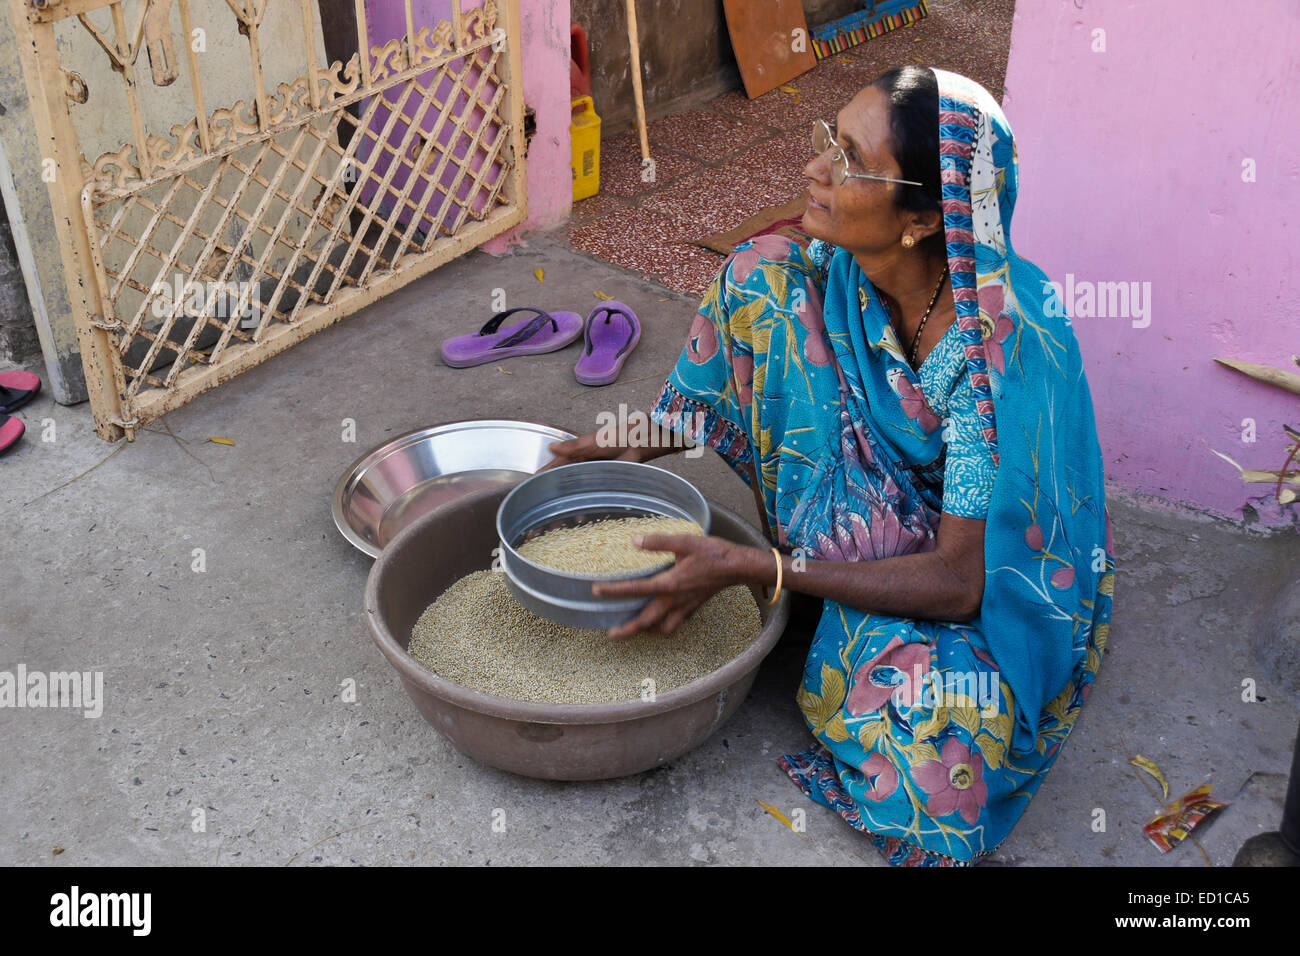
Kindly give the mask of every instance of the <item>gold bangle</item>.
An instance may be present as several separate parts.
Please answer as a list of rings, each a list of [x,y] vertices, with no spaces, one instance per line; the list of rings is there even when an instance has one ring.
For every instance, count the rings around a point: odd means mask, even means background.
[[[779,597],[782,589],[783,577],[783,566],[780,553],[777,547],[772,547],[771,550],[776,559],[777,567],[777,579],[775,592],[772,597],[768,602],[769,606],[774,605]]]

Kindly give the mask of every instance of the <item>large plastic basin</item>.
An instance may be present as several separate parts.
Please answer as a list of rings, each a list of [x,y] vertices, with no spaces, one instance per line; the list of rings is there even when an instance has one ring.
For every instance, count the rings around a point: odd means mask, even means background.
[[[761,663],[782,634],[788,614],[788,593],[772,607],[754,590],[765,624],[753,643],[738,657],[710,674],[648,701],[563,705],[522,701],[478,692],[446,680],[427,670],[405,652],[415,623],[428,605],[461,576],[489,567],[497,543],[496,512],[508,489],[494,489],[459,499],[405,528],[385,549],[370,571],[365,594],[366,615],[372,639],[396,671],[406,692],[427,721],[463,753],[490,766],[531,777],[560,780],[589,780],[631,775],[664,764],[700,745],[722,726],[745,699]],[[770,547],[759,531],[729,510],[711,503],[711,534],[758,547]]]

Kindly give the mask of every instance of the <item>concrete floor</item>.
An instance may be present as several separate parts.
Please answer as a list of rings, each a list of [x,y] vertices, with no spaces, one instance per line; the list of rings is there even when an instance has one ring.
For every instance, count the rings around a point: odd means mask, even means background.
[[[629,779],[583,784],[542,783],[489,769],[459,755],[422,720],[365,632],[361,594],[371,561],[344,542],[331,523],[330,497],[336,479],[361,451],[412,427],[460,417],[525,417],[589,431],[599,411],[649,402],[680,351],[696,302],[541,237],[501,260],[472,253],[170,415],[130,444],[108,446],[93,435],[88,407],[59,407],[44,397],[21,412],[30,429],[21,446],[0,461],[0,565],[5,569],[0,670],[101,670],[107,699],[99,720],[65,710],[0,709],[0,864],[669,863],[883,864],[862,836],[803,796],[774,764],[778,754],[806,746],[809,737],[792,698],[802,663],[799,647],[778,647],[737,715],[704,746],[667,766]],[[1296,726],[1296,673],[1258,621],[1295,576],[1296,536],[1253,537],[1220,524],[1112,502],[1119,566],[1113,630],[1098,685],[1053,772],[992,864],[1206,865],[1205,856],[1189,843],[1162,857],[1139,831],[1159,805],[1127,760],[1135,752],[1157,761],[1179,793],[1210,775],[1234,802],[1200,838],[1214,864],[1227,864],[1246,837],[1277,826]],[[597,288],[639,309],[646,332],[619,385],[584,389],[571,376],[576,350],[460,371],[441,366],[436,347],[445,334],[473,329],[489,314],[492,289],[505,288],[510,303],[587,311]],[[714,456],[671,464],[714,498],[753,516],[749,493]],[[807,833],[796,835],[762,810],[759,799],[789,811],[806,808]],[[340,441],[344,418],[356,420],[356,444]],[[1258,702],[1240,699],[1246,677],[1258,684]],[[194,548],[205,549],[206,572],[191,571]],[[347,679],[357,682],[356,703],[340,699]],[[1106,812],[1105,832],[1092,831],[1097,807]],[[54,422],[54,441],[41,442],[44,420]],[[505,832],[492,829],[496,809],[504,810]],[[206,829],[195,833],[196,808],[205,810]],[[234,440],[234,447],[203,442],[214,435]]]

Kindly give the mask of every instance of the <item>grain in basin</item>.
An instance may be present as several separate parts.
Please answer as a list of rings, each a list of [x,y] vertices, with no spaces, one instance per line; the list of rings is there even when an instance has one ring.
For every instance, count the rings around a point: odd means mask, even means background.
[[[750,645],[763,626],[750,588],[739,585],[724,589],[704,604],[671,636],[647,632],[617,642],[609,640],[604,630],[578,628],[554,623],[523,608],[510,596],[502,572],[478,571],[459,579],[425,610],[414,627],[408,652],[417,662],[442,677],[470,689],[519,700],[564,704],[602,703],[643,698],[649,689],[659,695],[719,669]]]

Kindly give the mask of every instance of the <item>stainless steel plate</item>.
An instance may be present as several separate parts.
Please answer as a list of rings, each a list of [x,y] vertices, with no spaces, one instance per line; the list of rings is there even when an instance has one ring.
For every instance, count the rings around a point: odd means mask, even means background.
[[[548,444],[574,437],[571,433],[540,423],[516,420],[474,420],[441,424],[416,430],[390,440],[357,459],[337,482],[333,499],[333,516],[339,531],[358,549],[375,558],[398,532],[422,516],[463,495],[487,488],[513,485],[531,475],[552,459]]]

